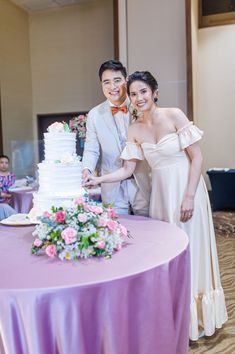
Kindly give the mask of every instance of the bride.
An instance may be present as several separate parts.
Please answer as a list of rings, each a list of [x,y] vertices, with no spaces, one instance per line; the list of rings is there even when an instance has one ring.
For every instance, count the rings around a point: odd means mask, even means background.
[[[201,173],[202,157],[198,142],[202,137],[203,133],[188,119],[179,108],[164,108],[157,106],[158,83],[148,71],[138,72],[138,71],[129,76],[127,84],[127,91],[132,103],[138,114],[135,122],[129,127],[127,144],[120,157],[125,160],[123,167],[112,173],[98,177],[90,176],[84,186],[94,186],[100,183],[120,181],[127,178],[134,173],[137,161],[146,159],[151,169],[152,181],[150,201],[150,217],[176,224],[187,233],[190,241],[191,265],[191,295],[190,318],[190,340],[196,340],[202,335],[210,336],[214,333],[216,328],[221,328],[227,317],[224,295],[220,280],[219,269],[212,217],[207,190]]]

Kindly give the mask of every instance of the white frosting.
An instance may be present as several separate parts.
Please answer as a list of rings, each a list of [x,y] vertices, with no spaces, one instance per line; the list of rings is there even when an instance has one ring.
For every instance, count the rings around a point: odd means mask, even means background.
[[[43,211],[50,211],[52,206],[58,207],[70,205],[73,199],[84,195],[85,191],[82,187],[82,163],[78,159],[76,153],[76,134],[69,132],[50,132],[48,133],[44,133],[45,151],[45,160],[41,163],[38,164],[39,181],[39,188],[38,192],[34,193],[33,201],[34,207],[41,209]]]
[[[48,211],[50,212],[52,206],[57,207],[62,207],[60,206],[67,207],[72,206],[74,198],[81,197],[84,195],[84,190],[85,189],[81,188],[79,193],[78,190],[73,196],[61,195],[60,196],[56,193],[54,194],[50,193],[50,194],[38,192],[34,193],[33,197],[33,201],[34,207],[35,207],[42,211]]]
[[[47,132],[49,133],[44,133],[44,142],[45,146],[44,148],[45,156],[45,160],[48,161],[53,161],[60,160],[62,155],[64,154],[68,154],[72,155],[76,153],[76,133],[66,132]]]

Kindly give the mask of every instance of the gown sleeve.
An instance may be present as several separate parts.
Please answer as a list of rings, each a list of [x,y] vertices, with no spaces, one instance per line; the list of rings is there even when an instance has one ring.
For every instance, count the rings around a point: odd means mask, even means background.
[[[181,128],[177,131],[179,138],[180,145],[182,150],[193,144],[201,139],[203,135],[203,131],[202,131],[191,122],[185,126]]]
[[[130,142],[127,142],[125,147],[121,154],[120,158],[124,160],[136,159],[140,160],[144,160],[144,156],[141,148],[139,144]]]

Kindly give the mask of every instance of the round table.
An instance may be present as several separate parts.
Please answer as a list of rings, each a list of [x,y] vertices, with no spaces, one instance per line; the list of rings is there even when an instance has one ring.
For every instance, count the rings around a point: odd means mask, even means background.
[[[0,267],[1,271],[0,284],[0,353],[5,354],[74,354],[186,354],[188,350],[190,284],[190,272],[188,238],[184,232],[173,225],[143,217],[131,216],[124,216],[120,218],[132,235],[120,252],[115,253],[111,259],[91,259],[74,262],[62,262],[56,259],[50,259],[44,255],[30,255],[33,227],[13,227],[0,225]]]

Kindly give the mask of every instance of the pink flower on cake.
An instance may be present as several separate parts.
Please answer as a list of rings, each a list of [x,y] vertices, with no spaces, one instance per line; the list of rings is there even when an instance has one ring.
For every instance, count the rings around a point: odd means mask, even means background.
[[[88,219],[86,214],[79,213],[81,214],[78,214],[77,218],[79,222],[85,223],[87,220]]]
[[[68,227],[62,231],[61,236],[64,240],[66,244],[70,244],[76,241],[76,237],[77,233],[75,229],[71,227]]]
[[[52,258],[54,258],[56,255],[57,254],[56,247],[55,245],[50,245],[46,247],[45,251],[48,256]]]
[[[47,211],[46,210],[43,214],[43,217],[48,218],[50,218],[51,214]]]
[[[66,214],[64,212],[60,211],[59,211],[55,213],[55,217],[56,221],[60,223],[64,222]]]
[[[109,218],[113,218],[117,217],[117,213],[116,212],[113,208],[109,208],[108,210],[108,214]]]
[[[110,231],[114,231],[116,228],[118,224],[117,222],[113,220],[109,220],[107,223],[107,227],[108,227]]]
[[[40,247],[42,245],[42,241],[41,240],[37,238],[36,240],[35,238],[34,244],[35,246]]]
[[[107,220],[103,218],[100,218],[98,221],[98,226],[105,227],[107,226]]]

